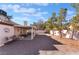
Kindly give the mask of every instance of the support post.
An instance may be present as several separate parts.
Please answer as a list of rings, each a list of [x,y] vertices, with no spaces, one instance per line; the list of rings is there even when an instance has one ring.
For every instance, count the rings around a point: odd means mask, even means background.
[[[33,38],[33,28],[32,26],[31,33],[31,41]]]

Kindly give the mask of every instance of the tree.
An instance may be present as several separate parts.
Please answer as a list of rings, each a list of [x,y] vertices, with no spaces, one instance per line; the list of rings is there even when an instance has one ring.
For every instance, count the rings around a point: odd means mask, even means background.
[[[79,31],[79,3],[75,3],[71,4],[72,7],[76,9],[76,16],[73,17],[70,23],[70,26],[72,26],[71,31],[72,29],[72,38],[73,40],[74,31],[75,33],[78,29]]]
[[[61,8],[59,14],[58,18],[57,19],[57,26],[58,24],[57,28],[58,26],[57,30],[58,29],[60,33],[60,38],[62,38],[62,31],[64,28],[64,26],[63,25],[66,19],[65,20],[67,13],[67,9],[65,8]]]
[[[73,36],[76,31],[79,30],[79,15],[77,15],[73,17],[70,23],[71,28],[70,26],[70,28],[72,31],[72,38],[73,40]]]
[[[79,3],[74,3],[70,5],[76,9],[76,15],[77,16],[73,17],[72,24],[76,25],[77,26],[72,26],[77,30],[79,30],[78,25],[79,27]]]
[[[33,23],[32,25],[38,27],[36,28],[40,29],[44,30],[45,28],[45,22],[41,19],[39,20],[38,21]]]
[[[52,23],[52,22],[51,18],[49,18],[46,23],[46,29],[48,32],[53,28]]]
[[[51,17],[49,18],[48,19],[46,23],[46,30],[49,32],[51,30],[54,30],[56,27],[56,20],[57,22],[56,12],[53,12]],[[54,31],[53,31],[53,35],[54,35]]]
[[[65,29],[64,24],[67,13],[67,9],[65,8],[61,8],[59,13],[59,17],[58,15],[57,17],[55,12],[53,12],[51,17],[50,17],[46,23],[46,29],[49,31],[53,29],[55,29],[59,30],[61,35],[59,36],[62,37],[62,33],[61,32],[64,27]]]
[[[54,28],[55,30],[57,26],[56,25],[57,18],[56,13],[57,12],[53,12],[52,14],[51,21],[52,22],[51,25],[52,23],[53,34],[54,36]]]
[[[76,9],[76,14],[79,14],[79,3],[72,3],[71,6]]]

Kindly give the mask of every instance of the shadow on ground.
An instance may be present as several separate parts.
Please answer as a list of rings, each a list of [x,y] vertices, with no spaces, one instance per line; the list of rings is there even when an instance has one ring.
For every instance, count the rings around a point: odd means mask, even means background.
[[[38,35],[32,40],[18,40],[8,44],[0,48],[0,54],[3,55],[38,55],[40,50],[58,50],[52,45],[56,44],[54,45],[61,45],[61,43],[56,41],[53,39],[47,36],[43,35]]]

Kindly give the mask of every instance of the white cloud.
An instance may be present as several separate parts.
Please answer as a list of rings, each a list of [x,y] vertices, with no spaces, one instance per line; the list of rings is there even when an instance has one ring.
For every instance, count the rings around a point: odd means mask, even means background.
[[[29,18],[24,16],[22,17],[16,17],[12,18],[16,20],[14,21],[28,21]],[[21,20],[21,18],[22,18],[22,19]]]
[[[40,17],[48,14],[48,12],[38,12],[35,14],[33,14],[33,16]]]
[[[8,9],[6,5],[1,5],[0,8],[1,9],[5,11]]]
[[[0,6],[0,8],[6,11],[7,10],[13,10],[14,11],[20,8],[21,6],[17,4],[14,5],[10,4],[4,4]]]
[[[0,5],[1,9],[3,9],[3,10],[11,10],[14,11],[14,13],[18,13],[23,15],[22,17],[14,17],[14,19],[12,19],[18,23],[20,22],[22,24],[22,21],[26,20],[26,21],[29,21],[30,20],[29,17],[33,16],[32,17],[35,17],[36,19],[45,19],[45,17],[42,16],[47,15],[49,13],[45,11],[41,11],[41,8],[38,8],[36,9],[36,8],[29,7],[28,9],[27,7],[24,7],[21,5],[20,4],[3,4],[3,5]],[[48,4],[41,4],[40,3],[38,4],[38,3],[34,5],[39,5],[39,6],[47,6]],[[24,5],[24,4],[23,5]]]
[[[32,5],[43,6],[48,6],[50,4],[46,3],[36,3]]]
[[[67,13],[67,15],[74,15],[75,13],[76,12],[72,10],[68,10]]]
[[[34,13],[38,10],[41,10],[39,9],[31,8],[27,8],[20,6],[22,5],[16,4],[11,5],[13,4],[4,4],[0,6],[0,8],[4,10],[4,11],[9,10],[11,10],[15,12],[16,13],[30,13],[30,14]]]
[[[36,12],[38,13],[30,14],[25,13],[24,16],[28,17],[32,17],[31,16],[36,18],[37,20],[42,19],[42,20],[46,20],[47,19],[43,16],[48,14],[48,12]]]
[[[34,12],[36,13],[24,13],[25,16],[38,16],[47,15],[48,13],[49,12],[41,11],[36,12],[38,11]]]
[[[47,20],[45,17],[41,16],[40,19],[45,20],[43,21]]]
[[[48,14],[48,12],[39,12],[42,10],[39,8],[35,9],[37,8],[33,8],[29,7],[31,8],[23,7],[21,5],[17,4],[6,4],[8,5],[5,4],[3,5],[1,5],[1,9],[6,10],[12,10],[16,13],[21,13],[34,14]],[[40,3],[42,4],[38,3],[38,5],[42,5],[40,4],[44,5],[48,5],[46,4],[44,4]]]
[[[72,10],[68,10],[67,13],[66,21],[67,19],[68,21],[72,19],[72,17],[76,15],[75,13],[76,12]]]
[[[32,14],[36,12],[36,9],[34,8],[26,8],[22,7],[24,8],[19,8],[14,10],[15,12],[22,13],[27,13]]]
[[[30,19],[26,17],[15,17],[12,19],[11,20],[19,24],[23,25],[25,20],[26,21],[28,22]],[[28,25],[29,25],[29,24],[28,23]]]
[[[40,6],[48,6],[50,4],[48,3],[29,3],[25,5],[29,6],[33,5]],[[23,3],[23,5],[24,5],[24,4]]]

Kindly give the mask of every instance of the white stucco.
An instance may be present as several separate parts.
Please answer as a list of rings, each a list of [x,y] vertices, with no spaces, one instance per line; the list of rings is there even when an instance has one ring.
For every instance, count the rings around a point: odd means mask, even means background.
[[[67,33],[67,30],[62,30],[62,33],[65,34]]]
[[[55,34],[53,35],[59,36],[60,35],[59,31],[55,30],[50,30],[50,34]]]
[[[8,37],[10,37],[14,35],[14,27],[12,26],[0,24],[0,45],[1,45],[6,42],[5,38]],[[8,29],[8,30],[7,31],[7,29]]]
[[[73,34],[73,39],[78,40],[79,40],[79,32],[78,31]],[[72,31],[70,31],[66,34],[66,38],[72,38]]]
[[[53,34],[53,30],[50,30],[50,34]]]
[[[77,31],[74,35],[73,37],[75,40],[79,40],[79,32]]]
[[[54,31],[54,35],[59,36],[60,35],[59,31]]]

